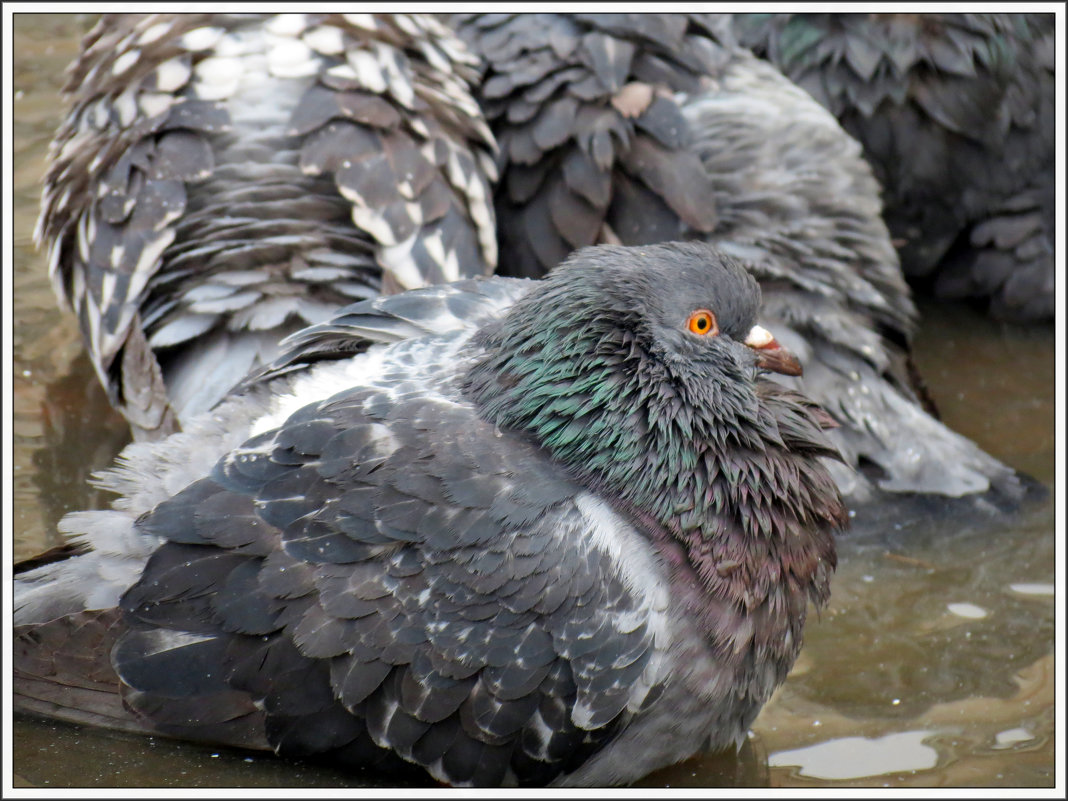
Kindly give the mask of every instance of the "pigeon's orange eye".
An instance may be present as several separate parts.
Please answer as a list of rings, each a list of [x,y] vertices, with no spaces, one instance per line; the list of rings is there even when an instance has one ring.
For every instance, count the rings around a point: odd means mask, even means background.
[[[719,332],[717,321],[713,313],[704,309],[700,309],[693,312],[688,319],[688,328],[690,332],[700,335],[717,335]]]

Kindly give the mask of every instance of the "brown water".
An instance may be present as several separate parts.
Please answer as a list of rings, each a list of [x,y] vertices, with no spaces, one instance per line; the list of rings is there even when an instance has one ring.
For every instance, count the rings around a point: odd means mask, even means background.
[[[1010,525],[978,531],[961,522],[902,539],[860,543],[844,538],[830,606],[809,624],[801,657],[787,681],[758,718],[740,755],[712,755],[661,771],[642,782],[645,787],[744,786],[801,787],[1042,787],[1054,784],[1054,655],[1055,563],[1053,501],[1049,499]],[[13,517],[16,560],[58,543],[55,524],[65,511],[104,505],[106,497],[85,487],[86,474],[107,464],[127,439],[122,419],[110,411],[83,354],[75,323],[56,309],[44,258],[33,250],[32,235],[47,144],[63,110],[57,93],[87,17],[19,14],[14,17],[13,125],[14,155]],[[947,422],[1004,461],[1054,487],[1054,340],[1052,328],[1024,329],[1000,326],[965,308],[927,303],[917,347],[918,363]],[[350,775],[273,758],[21,718],[15,720],[13,758],[16,787],[336,787],[361,783]]]

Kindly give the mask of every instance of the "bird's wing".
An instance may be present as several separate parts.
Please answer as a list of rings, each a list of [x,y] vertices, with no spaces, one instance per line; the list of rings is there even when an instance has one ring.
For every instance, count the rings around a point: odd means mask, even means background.
[[[459,397],[448,336],[397,344],[370,383],[305,407],[225,456],[210,474],[162,504],[137,524],[146,533],[166,540],[121,602],[132,627],[114,651],[115,666],[127,686],[126,702],[164,731],[195,737],[263,723],[270,743],[281,753],[326,755],[359,763],[385,747],[453,784],[547,780],[574,767],[603,744],[648,697],[659,667],[653,637],[663,630],[664,590],[627,574],[619,562],[621,540],[636,533],[526,440],[496,430]]]
[[[461,331],[471,332],[500,319],[508,307],[529,290],[532,284],[529,280],[498,277],[479,277],[443,285],[424,287],[398,295],[383,296],[342,307],[327,321],[301,330],[282,341],[278,357],[258,373],[249,377],[246,386],[260,384],[280,375],[302,370],[319,361],[347,358],[374,344],[388,344],[415,337]]]
[[[1052,16],[1044,14],[1009,15],[1019,40],[1014,44],[1017,67],[997,116],[1005,127],[1004,154],[991,154],[991,164],[1012,166],[1000,175],[1012,184],[998,188],[1000,196],[981,198],[987,205],[985,213],[969,231],[970,250],[952,253],[937,279],[936,291],[948,297],[991,297],[990,313],[997,318],[1021,322],[1053,320],[1056,294],[1054,261],[1055,171],[1050,169],[1055,127],[1053,94],[1054,78],[1054,33]]]
[[[211,413],[193,417],[184,430],[159,441],[134,443],[125,448],[114,465],[94,476],[95,485],[117,496],[112,508],[69,514],[59,527],[85,554],[64,561],[63,566],[46,563],[19,576],[15,605],[18,624],[37,625],[63,615],[114,606],[119,596],[135,579],[160,541],[134,525],[138,518],[191,483],[206,475],[220,458],[249,438],[255,425],[283,400],[294,409],[316,398],[314,367],[326,368],[325,386],[343,387],[367,381],[378,356],[363,353],[373,345],[387,345],[406,339],[444,334],[466,336],[479,327],[499,319],[506,308],[531,287],[530,281],[496,277],[471,279],[362,302],[340,310],[333,321],[309,328],[286,343],[283,355],[212,409]],[[311,396],[293,383],[306,380],[312,382]],[[428,372],[442,369],[430,350]]]
[[[303,325],[322,321],[337,306],[390,290],[491,272],[497,257],[489,185],[495,174],[493,139],[468,89],[474,62],[461,43],[432,17],[298,14],[253,19],[223,15],[107,15],[87,37],[67,84],[73,107],[53,143],[36,239],[49,249],[50,269],[58,295],[77,312],[92,360],[111,397],[137,428],[167,430],[168,395],[178,408],[211,405],[197,395],[209,383],[236,381],[282,336]],[[161,375],[153,351],[204,342],[211,359],[194,352],[194,369],[223,355],[242,362],[209,381],[181,363],[173,376]],[[241,349],[234,341],[243,334],[251,344]]]
[[[846,129],[861,142],[885,191],[887,224],[901,243],[902,265],[908,275],[937,275],[935,288],[942,295],[991,297],[994,316],[1035,321],[1052,318],[1053,252],[1049,222],[1053,207],[1049,165],[1053,157],[1053,16],[1046,14],[886,14],[876,15],[737,14],[733,20],[740,39],[774,63],[838,117]]]
[[[480,89],[483,108],[499,139],[504,170],[497,203],[502,253],[509,254],[498,270],[503,274],[537,277],[553,267],[575,248],[606,241],[639,244],[679,238],[681,221],[699,232],[713,229],[716,219],[707,179],[688,147],[688,130],[674,92],[695,90],[700,77],[720,55],[699,19],[677,14],[491,14],[457,16],[458,31],[486,63],[486,75]],[[644,199],[649,211],[627,231],[612,231],[608,212],[621,183]]]

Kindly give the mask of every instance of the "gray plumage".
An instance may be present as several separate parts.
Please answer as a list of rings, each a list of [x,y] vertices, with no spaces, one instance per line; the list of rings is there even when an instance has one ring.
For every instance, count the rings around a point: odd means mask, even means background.
[[[111,400],[128,418],[136,436],[157,437],[179,426],[182,419],[208,408],[254,366],[271,361],[282,336],[326,318],[339,306],[378,294],[492,271],[497,256],[489,186],[494,176],[494,141],[470,94],[473,60],[461,43],[435,19],[416,15],[105,15],[87,36],[66,86],[72,109],[54,138],[36,237],[47,250],[56,293],[79,317],[86,347]]]
[[[735,14],[735,27],[742,41],[776,64],[838,118],[845,129],[859,140],[885,191],[886,221],[900,248],[904,272],[946,297],[982,299],[994,317],[1016,321],[1051,321],[1054,313],[1054,112],[1054,14],[942,14]]]
[[[455,15],[457,30],[484,60],[480,100],[501,146],[502,172],[496,196],[502,274],[539,275],[569,248],[608,240],[630,245],[681,238],[706,240],[745,262],[761,282],[767,319],[787,346],[802,355],[806,376],[797,382],[842,424],[831,435],[847,463],[834,469],[840,487],[854,505],[915,492],[972,497],[991,490],[1012,502],[1022,493],[1014,472],[941,424],[929,410],[909,355],[916,313],[881,213],[879,188],[857,145],[825,110],[773,67],[735,44],[728,17],[712,15],[643,14]],[[560,136],[538,137],[562,109],[570,125]]]
[[[821,431],[830,419],[806,398],[762,377],[762,368],[791,369],[791,358],[755,323],[760,290],[737,262],[699,242],[629,249],[611,246],[580,251],[543,282],[480,278],[358,304],[291,340],[280,360],[214,409],[164,441],[131,444],[103,481],[121,496],[112,510],[72,515],[63,526],[92,550],[19,575],[15,591],[16,697],[19,708],[97,724],[333,760],[355,768],[398,757],[453,785],[620,784],[709,747],[736,744],[799,653],[807,605],[825,603],[835,562],[833,535],[846,516],[824,461],[837,455]],[[66,692],[87,678],[37,647],[60,641],[73,652],[83,629],[96,649],[82,656],[95,678],[112,670],[111,693]],[[714,327],[688,324],[695,311],[713,315]]]

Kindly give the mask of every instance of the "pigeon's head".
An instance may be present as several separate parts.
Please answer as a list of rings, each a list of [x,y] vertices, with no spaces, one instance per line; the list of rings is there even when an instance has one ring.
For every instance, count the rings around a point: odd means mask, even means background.
[[[604,245],[577,250],[514,306],[503,323],[484,333],[480,341],[499,357],[494,362],[501,383],[513,385],[521,372],[536,382],[587,369],[597,374],[605,363],[625,369],[619,359],[638,350],[649,359],[643,367],[663,370],[679,382],[751,382],[760,369],[800,376],[802,367],[794,355],[781,348],[771,333],[756,323],[762,297],[758,283],[737,261],[704,242],[676,242],[636,247]]]
[[[636,247],[600,246],[579,250],[520,299],[501,322],[483,330],[475,340],[487,353],[468,374],[467,389],[488,419],[499,425],[527,431],[571,463],[583,463],[605,438],[644,441],[648,420],[678,419],[678,436],[724,436],[733,431],[735,441],[749,440],[749,429],[763,426],[757,383],[761,369],[796,375],[802,371],[796,358],[780,347],[772,335],[756,323],[761,297],[758,284],[738,262],[703,242],[679,242]]]
[[[771,333],[756,323],[762,297],[758,283],[735,259],[702,242],[677,242],[639,247],[602,246],[577,252],[546,279],[551,315],[561,315],[581,326],[583,316],[592,337],[602,329],[620,328],[629,331],[646,351],[676,375],[699,375],[718,370],[724,378],[739,379],[756,368],[797,376],[803,369],[794,355],[781,348]],[[564,298],[574,298],[569,305]]]

